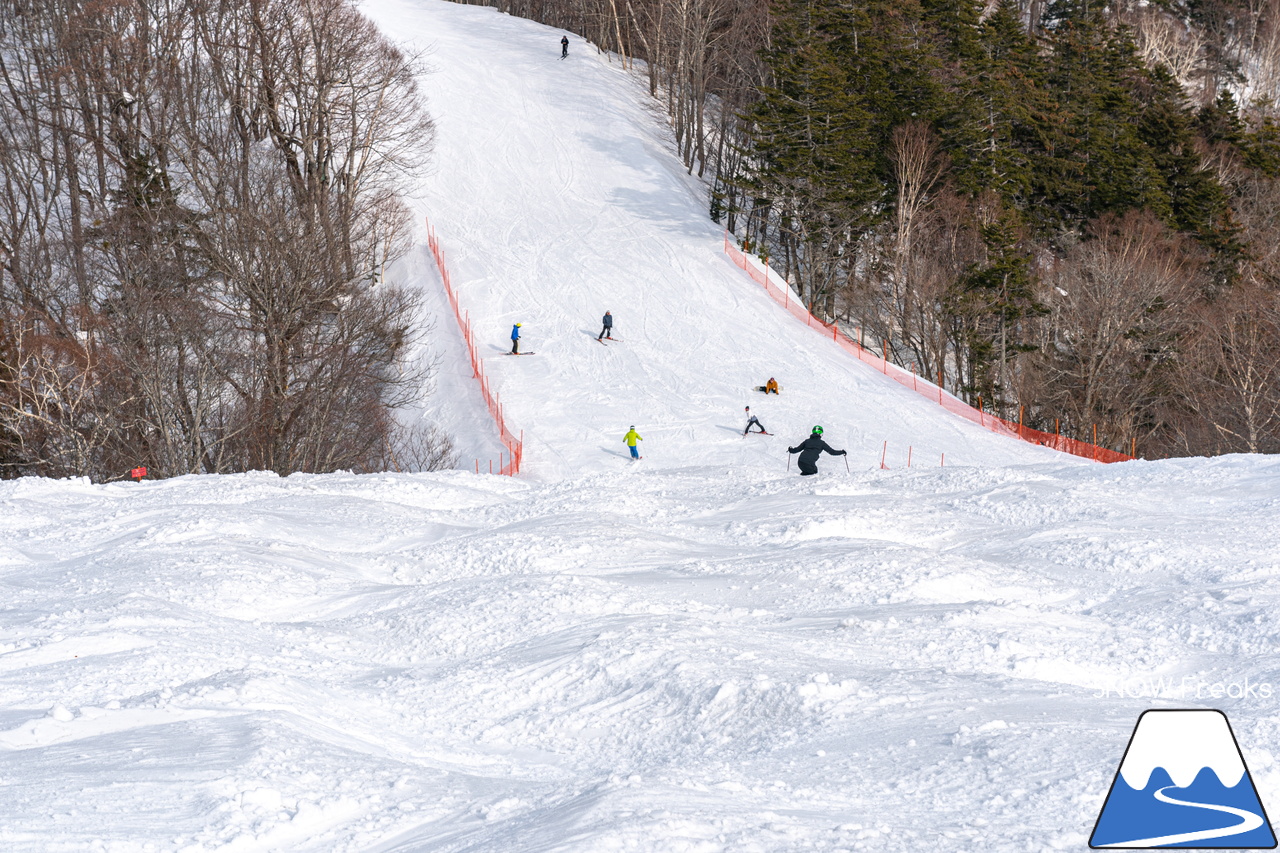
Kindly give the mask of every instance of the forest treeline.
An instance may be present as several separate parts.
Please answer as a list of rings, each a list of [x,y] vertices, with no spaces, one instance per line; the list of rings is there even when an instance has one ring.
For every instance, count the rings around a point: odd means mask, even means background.
[[[991,0],[491,0],[505,11],[578,32],[648,75],[651,93],[665,102],[680,157],[709,185],[709,213],[788,278],[817,314],[837,321],[872,348],[1005,418],[1103,444],[1149,456],[1280,450],[1280,0]]]
[[[392,411],[419,393],[422,372],[406,361],[423,320],[412,296],[381,282],[383,265],[407,248],[409,219],[400,196],[429,149],[434,131],[415,88],[415,66],[344,0],[48,0],[38,3],[0,0],[0,475],[124,477],[137,465],[158,476],[262,469],[287,472],[432,467],[448,460],[448,440],[427,430],[398,429]]]

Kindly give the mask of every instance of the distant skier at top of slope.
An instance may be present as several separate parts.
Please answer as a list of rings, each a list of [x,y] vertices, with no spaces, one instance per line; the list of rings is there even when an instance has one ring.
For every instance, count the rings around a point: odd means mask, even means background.
[[[514,323],[511,333],[512,347],[511,353],[519,355],[519,344],[521,323]]]
[[[746,406],[744,410],[749,419],[743,433],[744,438],[754,425],[757,429],[758,427],[759,432],[767,435],[768,433],[756,416],[751,414],[750,406]]]
[[[624,437],[624,441],[629,447],[632,459],[641,459],[636,445],[637,441],[643,441],[643,438],[637,433],[634,425],[630,425],[629,431]]]
[[[562,50],[561,59],[567,58],[568,53],[569,41],[567,36],[562,36],[561,43]]]
[[[604,338],[612,339],[612,335],[613,319],[610,311],[606,310],[606,311],[603,317],[603,325],[602,330],[597,339],[598,341]]]
[[[832,449],[822,438],[823,430],[822,426],[814,426],[810,437],[795,447],[787,448],[790,454],[800,453],[797,463],[802,476],[817,474],[816,461],[823,451],[834,456],[847,455],[847,451]]]

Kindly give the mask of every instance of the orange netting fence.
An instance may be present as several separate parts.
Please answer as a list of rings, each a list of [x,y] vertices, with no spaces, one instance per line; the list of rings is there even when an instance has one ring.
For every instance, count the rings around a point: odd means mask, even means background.
[[[507,451],[499,456],[497,471],[494,470],[493,460],[489,460],[487,472],[513,476],[520,471],[523,453],[523,433],[518,437],[508,428],[499,395],[492,390],[476,345],[468,313],[461,308],[433,228],[428,221],[428,244],[434,257],[450,303],[467,347],[474,376],[479,382],[483,399],[498,428],[500,439]],[[475,465],[476,473],[481,471],[480,462],[477,458]]]
[[[884,354],[877,355],[867,350],[856,341],[841,333],[836,325],[826,323],[814,317],[805,305],[792,294],[790,288],[779,276],[739,249],[730,240],[725,232],[725,251],[732,261],[765,289],[768,294],[794,316],[851,354],[899,383],[936,402],[948,411],[982,426],[994,432],[1100,462],[1115,462],[1133,459],[1129,455],[1057,434],[1044,432],[1002,419],[973,407],[943,389],[940,381],[936,383],[891,363]]]

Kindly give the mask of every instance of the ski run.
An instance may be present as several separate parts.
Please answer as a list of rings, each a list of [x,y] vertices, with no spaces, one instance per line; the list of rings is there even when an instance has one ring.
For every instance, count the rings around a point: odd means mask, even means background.
[[[1263,804],[1280,811],[1280,627],[1280,460],[1246,456],[1099,465],[998,436],[957,418],[847,356],[779,308],[722,255],[723,235],[705,215],[704,190],[681,168],[643,83],[575,36],[562,62],[559,31],[484,8],[424,0],[370,0],[361,8],[430,67],[422,85],[439,132],[432,169],[415,201],[423,244],[387,274],[420,289],[437,315],[426,357],[440,362],[423,412],[456,436],[467,469],[500,451],[425,243],[425,217],[435,229],[509,423],[525,433],[525,471],[518,479],[470,473],[192,477],[110,485],[32,479],[0,482],[0,846],[7,851],[833,851],[1083,851],[1139,714],[1149,708],[1221,708],[1228,716]],[[817,425],[848,460],[822,455],[817,476],[800,478],[785,454]],[[607,309],[627,346],[591,347]],[[748,404],[777,440],[742,441]],[[503,359],[515,322],[535,359]],[[623,437],[634,423],[645,459],[633,465]],[[777,396],[752,390],[773,375],[785,389]]]

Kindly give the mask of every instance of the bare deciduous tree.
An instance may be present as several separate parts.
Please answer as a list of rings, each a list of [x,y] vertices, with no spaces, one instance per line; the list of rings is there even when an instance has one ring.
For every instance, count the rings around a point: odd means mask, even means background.
[[[382,268],[407,247],[409,218],[400,197],[431,146],[432,128],[415,90],[416,67],[344,0],[182,0],[24,3],[0,0],[0,323],[7,357],[0,396],[10,412],[87,410],[96,430],[91,452],[11,454],[11,473],[81,473],[109,479],[140,463],[161,475],[264,467],[282,472],[372,467],[382,458],[395,423],[388,412],[416,394],[420,377],[403,363],[414,337],[427,329],[414,298],[382,283]],[[8,447],[31,447],[30,435],[45,435],[42,447],[69,447],[86,432],[81,417],[45,417],[36,431],[30,418],[11,420],[0,432]],[[72,364],[82,364],[84,380],[60,387]]]
[[[1280,451],[1280,299],[1275,292],[1251,283],[1239,285],[1212,305],[1203,305],[1195,312],[1192,330],[1185,341],[1181,375],[1184,398],[1195,417],[1178,429],[1182,452],[1229,452],[1272,453]]]
[[[1200,290],[1199,260],[1185,239],[1171,232],[1150,213],[1132,211],[1121,217],[1107,215],[1091,225],[1086,239],[1071,249],[1051,274],[1053,319],[1044,355],[1050,406],[1068,421],[1068,426],[1084,434],[1096,423],[1100,440],[1113,445],[1128,444],[1131,438],[1143,438],[1157,428],[1150,418],[1159,401],[1158,386],[1176,356],[1175,346],[1185,322],[1186,308]]]

